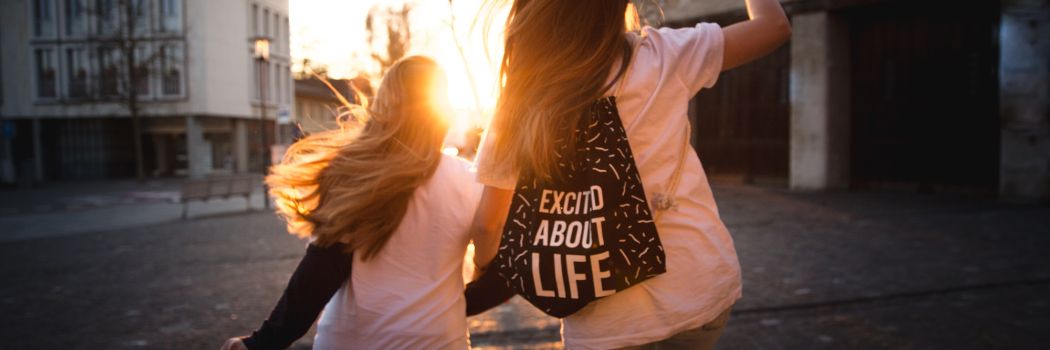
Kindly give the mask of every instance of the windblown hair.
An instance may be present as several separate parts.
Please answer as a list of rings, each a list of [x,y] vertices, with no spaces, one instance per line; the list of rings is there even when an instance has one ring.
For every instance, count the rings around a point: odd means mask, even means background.
[[[606,82],[618,59],[629,59],[631,49],[624,33],[637,28],[638,18],[633,6],[627,1],[601,0],[514,0],[506,24],[504,50],[501,66],[501,90],[489,136],[494,138],[491,153],[497,168],[491,170],[501,175],[516,174],[525,171],[541,179],[560,178],[555,154],[556,142],[575,143],[575,128],[591,104],[605,93]]]
[[[337,242],[349,243],[350,248],[365,261],[381,251],[399,225],[406,212],[415,189],[426,182],[434,173],[441,159],[440,148],[449,126],[438,105],[444,95],[437,96],[433,88],[442,73],[434,61],[421,55],[402,59],[390,68],[367,110],[360,108],[350,110],[350,121],[341,121],[339,129],[312,134],[291,145],[281,163],[272,167],[266,182],[277,201],[277,213],[285,219],[289,231],[302,237],[313,237],[316,245],[327,246]]]

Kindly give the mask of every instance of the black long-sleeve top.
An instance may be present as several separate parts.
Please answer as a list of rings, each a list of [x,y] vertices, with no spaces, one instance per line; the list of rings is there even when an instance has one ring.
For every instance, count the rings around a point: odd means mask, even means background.
[[[290,279],[280,299],[267,320],[250,336],[241,340],[249,350],[285,349],[307,332],[313,324],[327,303],[350,276],[352,264],[352,254],[347,253],[345,244],[338,243],[324,248],[311,244]],[[508,287],[504,279],[498,275],[494,269],[489,269],[476,280],[467,285],[464,292],[467,306],[466,312],[468,316],[479,314],[505,302],[515,295],[514,291]]]
[[[312,244],[308,245],[306,252],[289,281],[280,299],[267,320],[250,336],[241,340],[249,350],[285,349],[307,332],[313,324],[327,303],[335,293],[350,276],[353,255],[347,252],[347,245],[337,243],[327,247],[320,247]]]
[[[484,312],[505,302],[511,298],[516,294],[514,290],[509,287],[505,279],[499,276],[495,269],[489,268],[476,280],[469,283],[464,290],[467,307],[467,316],[473,316]]]

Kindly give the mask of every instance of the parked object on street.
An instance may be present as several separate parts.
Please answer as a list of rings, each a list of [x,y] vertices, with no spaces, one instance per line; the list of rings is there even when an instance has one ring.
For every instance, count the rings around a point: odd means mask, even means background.
[[[217,198],[227,199],[236,196],[244,196],[246,205],[246,211],[250,211],[251,207],[249,201],[254,185],[262,181],[257,175],[235,175],[231,176],[212,177],[203,179],[189,180],[183,184],[180,193],[180,199],[183,205],[182,210],[182,219],[188,219],[188,212],[189,202],[195,200],[203,202]]]

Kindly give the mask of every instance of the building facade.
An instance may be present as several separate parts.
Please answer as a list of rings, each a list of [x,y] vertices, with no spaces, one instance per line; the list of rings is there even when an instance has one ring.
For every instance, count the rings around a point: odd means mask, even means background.
[[[0,19],[4,24],[0,36],[0,117],[3,123],[1,162],[5,168],[3,181],[21,183],[130,177],[136,176],[135,137],[141,141],[145,175],[200,177],[215,173],[262,171],[263,134],[273,143],[276,120],[287,122],[294,99],[290,66],[288,0],[11,0],[0,3]],[[254,58],[254,38],[269,38],[269,59],[264,61]],[[140,131],[135,134],[127,96],[137,95]],[[129,79],[131,69],[137,78]]]
[[[782,0],[794,26],[791,42],[772,55],[722,75],[715,88],[700,93],[691,106],[695,137],[694,142],[711,176],[733,176],[756,182],[769,181],[804,190],[867,188],[930,191],[947,190],[997,194],[1004,198],[1027,200],[1050,200],[1050,19],[1050,2],[1043,0],[1016,0],[955,2],[884,0]],[[705,20],[726,25],[746,18],[742,0],[685,1],[661,0],[667,26],[689,26]]]
[[[343,106],[336,94],[336,91],[351,103],[355,103],[356,94],[351,86],[351,80],[345,79],[328,79],[330,87],[317,77],[309,76],[302,76],[294,81],[295,104],[294,113],[296,117],[297,126],[302,134],[308,134],[340,128],[337,120]],[[334,87],[335,92],[331,91]]]

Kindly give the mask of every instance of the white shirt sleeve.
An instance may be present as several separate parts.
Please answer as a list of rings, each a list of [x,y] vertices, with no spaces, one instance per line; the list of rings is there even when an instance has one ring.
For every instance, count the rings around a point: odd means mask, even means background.
[[[723,63],[724,47],[724,36],[720,26],[713,23],[700,23],[694,27],[682,28],[677,29],[665,28],[656,29],[646,28],[646,40],[650,42],[663,68],[663,73],[671,75],[678,79],[693,95],[703,88],[711,88],[717,80]]]

